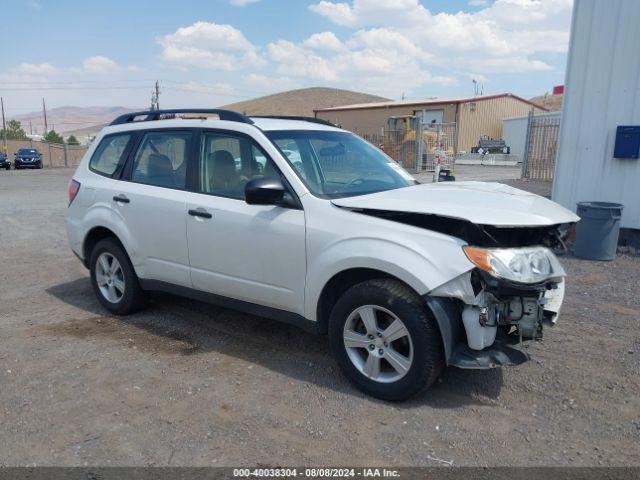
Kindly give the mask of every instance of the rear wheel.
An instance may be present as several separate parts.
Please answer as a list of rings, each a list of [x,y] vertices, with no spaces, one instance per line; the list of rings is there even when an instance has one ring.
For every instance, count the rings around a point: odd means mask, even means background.
[[[344,293],[332,310],[329,326],[330,343],[337,361],[347,377],[365,393],[381,399],[394,401],[406,399],[431,385],[437,378],[444,366],[444,356],[440,334],[434,318],[421,297],[406,285],[396,280],[378,279],[357,284]]]
[[[132,265],[126,253],[118,242],[108,237],[98,242],[91,252],[90,263],[91,282],[95,293],[102,305],[110,312],[117,315],[127,315],[140,309],[144,304],[144,295]]]

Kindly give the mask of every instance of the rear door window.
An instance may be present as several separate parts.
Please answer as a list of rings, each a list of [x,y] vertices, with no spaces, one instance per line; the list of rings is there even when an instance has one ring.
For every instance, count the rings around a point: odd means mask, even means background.
[[[107,176],[111,176],[115,171],[122,158],[127,146],[132,138],[132,134],[116,134],[103,138],[90,160],[89,166],[92,171]]]
[[[145,134],[134,158],[131,175],[131,180],[134,182],[175,189],[185,189],[186,181],[186,172],[188,160],[189,149],[192,133],[187,131],[167,131],[165,132],[149,132]]]

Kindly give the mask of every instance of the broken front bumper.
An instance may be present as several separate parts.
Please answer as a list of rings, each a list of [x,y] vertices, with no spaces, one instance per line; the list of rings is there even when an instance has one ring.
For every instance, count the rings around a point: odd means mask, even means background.
[[[519,365],[529,360],[529,355],[520,348],[524,340],[541,340],[544,327],[553,325],[557,321],[564,294],[564,280],[560,278],[533,285],[515,284],[489,276],[472,270],[425,296],[426,303],[436,318],[442,336],[447,364],[461,368],[480,369]]]

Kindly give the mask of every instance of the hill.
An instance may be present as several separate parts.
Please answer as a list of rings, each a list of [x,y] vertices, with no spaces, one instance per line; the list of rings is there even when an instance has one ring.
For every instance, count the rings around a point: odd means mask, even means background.
[[[552,94],[546,94],[534,97],[529,100],[533,102],[541,105],[547,108],[552,111],[561,111],[562,107],[563,94],[554,95]]]
[[[287,91],[227,105],[220,107],[251,115],[266,115],[270,114],[281,115],[291,115],[314,116],[314,109],[361,103],[385,101],[390,99],[364,93],[339,89],[320,87],[302,89]]]
[[[110,107],[88,107],[65,106],[47,109],[47,124],[50,129],[55,129],[58,133],[79,135],[94,134],[98,132],[104,125],[112,120],[119,115],[136,110],[135,108],[130,108],[118,106]],[[44,121],[42,111],[35,111],[25,114],[17,115],[11,118],[20,121],[26,132],[41,133],[44,131]]]
[[[360,103],[384,101],[389,99],[360,92],[320,87],[309,88],[287,91],[218,107],[245,113],[249,115],[264,115],[269,114],[314,116],[314,109],[326,107]],[[66,136],[72,134],[79,138],[96,134],[107,124],[121,114],[144,109],[143,108],[113,107],[85,107],[65,106],[47,109],[47,122],[49,127]],[[45,130],[42,111],[33,112],[12,117],[20,121],[26,132],[30,134],[30,120],[32,133],[41,133]]]

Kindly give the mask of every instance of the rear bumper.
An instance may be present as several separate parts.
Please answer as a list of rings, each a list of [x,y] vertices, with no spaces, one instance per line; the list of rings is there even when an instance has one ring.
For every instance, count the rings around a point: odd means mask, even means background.
[[[81,261],[86,267],[86,260],[83,254],[83,249],[84,231],[82,228],[81,222],[72,217],[68,216],[66,219],[66,228],[70,247],[72,251]]]

